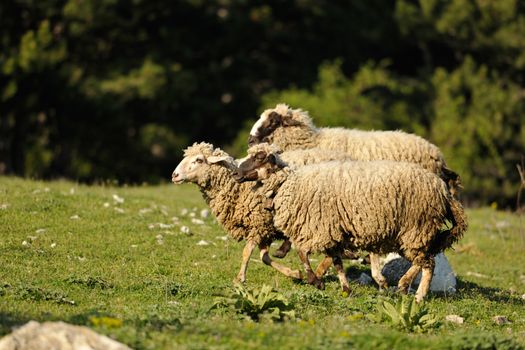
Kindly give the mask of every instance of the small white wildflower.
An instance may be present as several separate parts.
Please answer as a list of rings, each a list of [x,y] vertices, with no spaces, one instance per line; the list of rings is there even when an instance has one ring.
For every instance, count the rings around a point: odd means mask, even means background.
[[[41,190],[40,189],[36,189],[31,193],[36,194],[37,194],[41,192]]]
[[[179,218],[176,216],[174,216],[170,219],[174,222],[179,222]]]
[[[168,229],[173,227],[175,225],[171,224],[167,224],[159,223],[159,228],[164,229]]]
[[[33,241],[37,239],[39,237],[35,236],[28,236],[27,238],[31,241]]]
[[[34,232],[37,234],[41,234],[46,232],[46,229],[42,228],[40,229],[38,229]]]
[[[161,233],[168,235],[175,235],[175,233],[171,231],[164,231]]]
[[[178,305],[181,304],[177,301],[175,301],[171,300],[173,301],[168,301],[168,305]]]
[[[156,237],[157,240],[162,240],[163,238],[164,237],[160,234],[159,233]]]
[[[200,212],[200,216],[203,218],[208,218],[210,213],[208,209],[202,209]]]
[[[0,210],[4,210],[8,208],[9,204],[5,203],[6,204],[1,204],[0,206]]]
[[[191,219],[192,223],[199,225],[203,225],[204,223],[204,221],[200,219],[194,218]]]
[[[110,206],[111,205],[107,202],[106,202],[102,205],[106,208]]]
[[[163,245],[164,243],[165,242],[161,239],[162,240],[158,240],[156,241],[158,245]]]
[[[194,207],[190,210],[192,210],[192,212],[196,212],[198,208],[196,207]]]
[[[193,212],[190,212],[189,215],[189,216],[193,218],[197,215]]]
[[[50,246],[51,248],[55,248],[57,244],[56,243],[52,243]]]
[[[182,208],[184,209],[181,209],[180,213],[182,216],[186,216],[188,213],[188,209],[186,208]]]
[[[70,217],[70,219],[75,220],[77,220],[81,218],[77,215],[74,215]]]
[[[215,259],[217,256],[215,254],[210,257],[213,259]]]
[[[48,192],[51,190],[47,187],[45,187],[44,190],[44,192]]]
[[[204,240],[200,240],[197,244],[197,245],[202,246],[206,246],[210,244],[210,243]]]
[[[133,248],[137,248],[139,246],[137,244],[133,244],[129,247]]]
[[[168,216],[168,209],[167,207],[162,205],[161,207],[160,205],[160,210],[161,214],[165,215],[163,216]]]
[[[185,234],[190,234],[190,230],[189,227],[186,226],[182,226],[180,229],[181,232]]]
[[[120,204],[124,203],[124,198],[121,197],[116,194],[113,194],[112,198],[113,198],[115,202]]]
[[[119,213],[121,213],[121,214],[125,212],[125,210],[121,208],[115,207],[114,210]]]
[[[22,242],[22,246],[28,246],[31,244],[25,240]]]
[[[525,295],[524,293],[521,297],[521,299],[525,301]]]
[[[226,241],[228,240],[228,236],[226,235],[224,236],[216,236],[216,239]]]
[[[77,256],[77,259],[81,262],[87,261],[86,260],[86,258],[85,257]]]
[[[75,192],[75,189],[74,188],[70,188],[69,192],[72,196]]]

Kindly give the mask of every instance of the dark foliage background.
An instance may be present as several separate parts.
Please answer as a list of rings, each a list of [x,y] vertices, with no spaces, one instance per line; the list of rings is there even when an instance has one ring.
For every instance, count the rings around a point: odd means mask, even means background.
[[[0,2],[0,173],[43,178],[66,177],[84,181],[114,179],[127,183],[166,181],[187,143],[206,140],[241,155],[245,149],[246,131],[261,111],[281,101],[310,111],[318,125],[340,125],[349,127],[404,130],[424,136],[442,148],[452,168],[461,173],[465,187],[464,199],[473,204],[497,203],[503,206],[515,206],[519,180],[516,166],[525,155],[524,77],[525,59],[525,4],[517,0],[412,0],[322,1],[186,0],[13,0]]]

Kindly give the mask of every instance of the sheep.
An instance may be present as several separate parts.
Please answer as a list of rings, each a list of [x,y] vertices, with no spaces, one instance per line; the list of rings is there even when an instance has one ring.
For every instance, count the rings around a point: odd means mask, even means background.
[[[343,291],[349,291],[349,286],[342,266],[341,252],[344,248],[365,250],[378,254],[398,252],[413,264],[399,281],[397,289],[406,294],[413,279],[422,269],[422,278],[416,293],[416,301],[421,302],[427,293],[431,282],[434,265],[434,256],[461,238],[467,227],[466,219],[462,206],[452,195],[444,182],[435,174],[413,163],[389,161],[334,161],[290,169],[279,157],[274,148],[264,143],[250,148],[247,157],[240,163],[233,177],[238,181],[259,180],[272,191],[274,211],[273,216],[275,228],[284,233],[294,243],[305,268],[309,282],[318,285],[317,277],[311,269],[308,257],[311,252],[323,252],[333,259]],[[446,229],[447,220],[453,225]]]
[[[364,131],[355,129],[335,128],[317,128],[308,113],[299,109],[291,109],[287,104],[277,104],[275,108],[265,110],[252,127],[248,141],[249,146],[263,142],[273,143],[284,151],[314,147],[344,152],[352,159],[364,161],[377,160],[384,160],[405,161],[419,164],[424,168],[440,176],[445,182],[454,196],[461,187],[459,176],[447,167],[442,153],[437,146],[416,135],[406,133],[402,131]]]
[[[207,143],[195,143],[185,150],[183,159],[178,165],[172,174],[172,182],[179,184],[187,182],[195,183],[199,188],[205,200],[210,207],[217,220],[230,235],[236,241],[247,240],[243,251],[241,268],[234,281],[244,283],[246,279],[246,272],[249,260],[255,246],[259,247],[261,260],[267,265],[271,266],[287,276],[298,279],[303,278],[298,270],[292,270],[275,262],[269,257],[268,248],[274,238],[282,238],[282,234],[274,229],[272,213],[264,207],[264,203],[257,191],[265,191],[265,185],[258,189],[253,183],[238,184],[231,176],[231,172],[236,169],[235,161],[225,152]]]

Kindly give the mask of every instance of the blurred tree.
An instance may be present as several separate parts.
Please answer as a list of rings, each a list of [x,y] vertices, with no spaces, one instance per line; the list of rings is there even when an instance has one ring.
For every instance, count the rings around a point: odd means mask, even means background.
[[[244,124],[244,136],[237,137],[233,148],[242,151],[250,118],[279,100],[311,111],[320,125],[342,125],[350,127],[392,129],[401,128],[426,136],[443,148],[450,162],[463,174],[469,199],[509,203],[516,174],[512,163],[524,153],[521,115],[525,62],[525,4],[517,0],[371,0],[365,1],[263,0],[13,0],[0,2],[0,173],[40,177],[64,176],[84,181],[113,178],[123,182],[157,181],[168,178],[186,143],[205,140],[221,146],[231,142]],[[464,131],[461,135],[451,134],[455,125]]]

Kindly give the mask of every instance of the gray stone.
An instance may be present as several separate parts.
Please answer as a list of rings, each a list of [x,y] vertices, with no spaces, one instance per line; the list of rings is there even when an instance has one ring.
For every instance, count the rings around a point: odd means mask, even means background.
[[[105,336],[101,335],[86,327],[72,325],[62,322],[51,322],[39,323],[35,321],[31,321],[17,329],[10,334],[0,339],[0,350],[105,350],[132,350],[129,347]]]
[[[441,253],[435,256],[435,263],[436,263],[430,289],[431,292],[455,293],[457,284],[456,277],[447,259],[443,253]],[[399,280],[410,267],[411,263],[397,254],[391,253],[384,259],[383,264],[382,273],[390,286],[396,286]],[[421,271],[412,284],[412,288],[417,289],[421,278]]]

